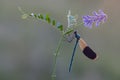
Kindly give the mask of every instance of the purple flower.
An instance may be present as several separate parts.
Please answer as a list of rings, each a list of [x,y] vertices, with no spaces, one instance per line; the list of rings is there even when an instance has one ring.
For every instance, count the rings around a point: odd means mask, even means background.
[[[95,26],[99,26],[102,21],[104,24],[105,20],[106,22],[107,16],[102,10],[99,10],[98,13],[94,11],[92,14],[94,15],[91,16],[89,15],[81,17],[83,18],[84,27],[85,26],[89,28],[92,28],[93,23],[95,23]]]

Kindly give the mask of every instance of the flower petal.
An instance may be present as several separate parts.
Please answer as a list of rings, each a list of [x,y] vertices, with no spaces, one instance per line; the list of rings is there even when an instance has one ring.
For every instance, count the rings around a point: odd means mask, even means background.
[[[85,27],[92,28],[93,23],[95,23],[95,26],[98,27],[102,21],[104,24],[105,20],[106,22],[107,16],[102,10],[99,10],[98,13],[95,11],[91,14],[94,14],[91,16],[87,15],[82,17],[83,21]]]

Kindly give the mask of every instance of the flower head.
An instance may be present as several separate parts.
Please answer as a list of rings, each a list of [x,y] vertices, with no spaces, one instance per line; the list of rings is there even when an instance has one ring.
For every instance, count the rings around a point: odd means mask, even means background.
[[[95,26],[99,26],[102,21],[104,24],[105,20],[106,22],[107,16],[102,10],[99,10],[98,13],[95,11],[91,14],[94,14],[91,16],[89,15],[81,17],[83,18],[84,27],[85,26],[89,28],[92,28],[93,23],[95,23]]]
[[[68,28],[69,28],[76,24],[77,22],[77,18],[76,17],[71,15],[71,12],[70,9],[67,16],[68,20]]]

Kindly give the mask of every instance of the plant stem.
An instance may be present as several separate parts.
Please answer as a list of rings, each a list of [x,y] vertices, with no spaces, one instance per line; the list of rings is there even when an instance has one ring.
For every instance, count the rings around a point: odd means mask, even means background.
[[[62,35],[60,39],[57,47],[55,52],[54,57],[53,69],[52,76],[51,74],[52,80],[54,80],[56,79],[56,65],[59,52],[62,42],[63,38],[64,35]]]

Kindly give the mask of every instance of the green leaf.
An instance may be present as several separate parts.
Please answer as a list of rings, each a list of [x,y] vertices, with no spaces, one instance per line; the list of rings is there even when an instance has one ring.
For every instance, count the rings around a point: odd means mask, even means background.
[[[45,20],[49,23],[51,23],[51,19],[50,19],[49,15],[46,15],[46,16]]]
[[[40,14],[38,14],[38,19],[41,19]]]
[[[60,31],[63,31],[63,25],[59,25],[58,28]]]
[[[37,18],[37,16],[38,15],[34,14],[34,17]]]
[[[53,27],[54,26],[56,25],[56,21],[54,19],[52,22]]]
[[[20,17],[22,17],[22,19],[26,19],[28,16],[28,14],[24,14]]]
[[[37,17],[40,19],[44,19],[43,15],[41,14]]]

